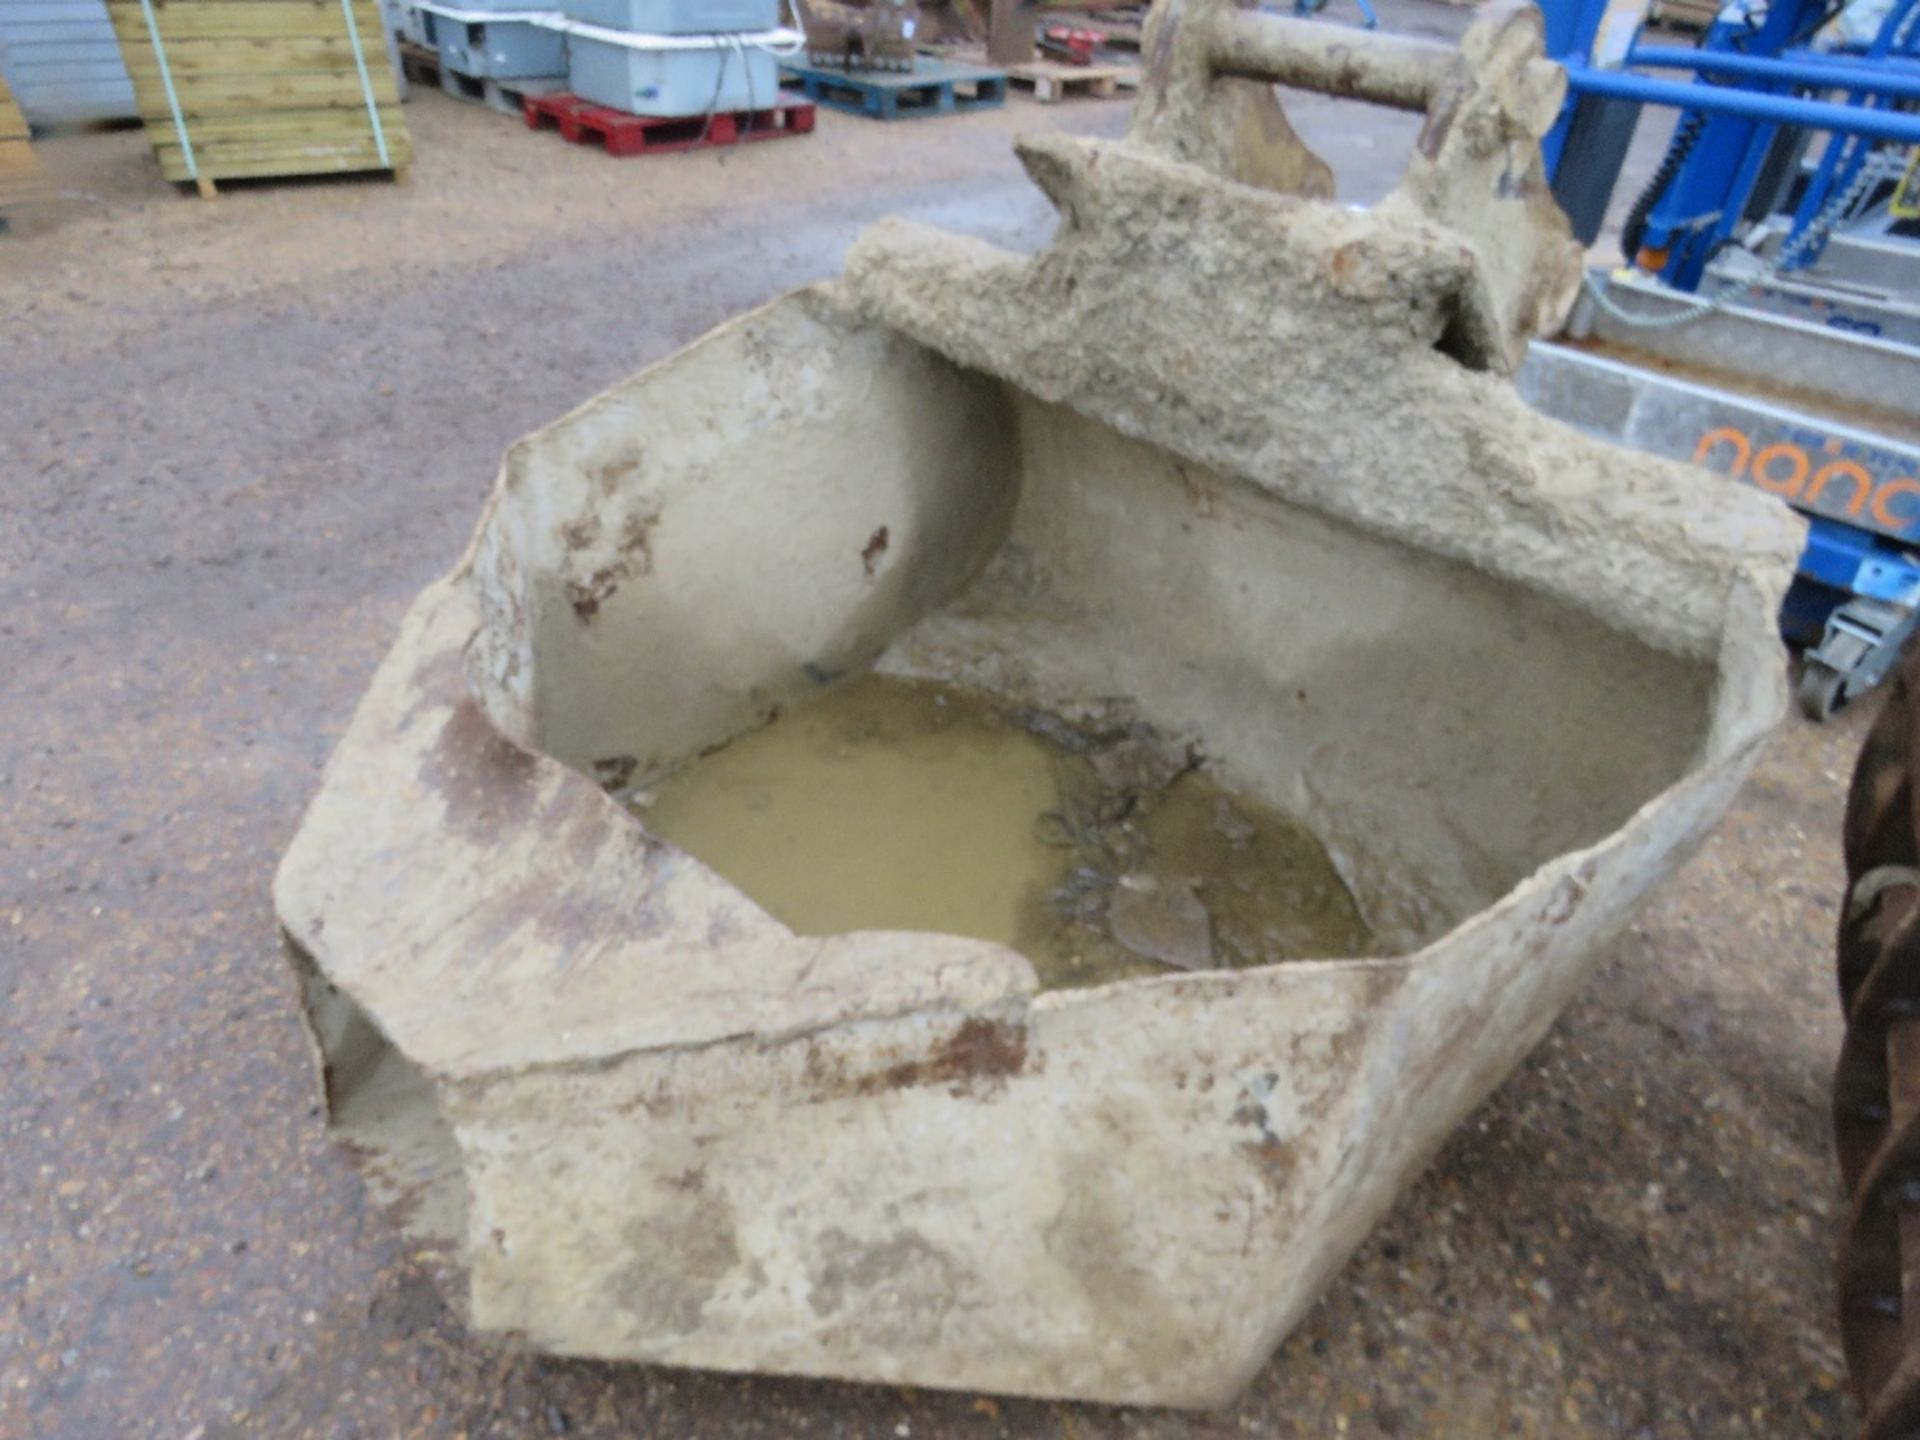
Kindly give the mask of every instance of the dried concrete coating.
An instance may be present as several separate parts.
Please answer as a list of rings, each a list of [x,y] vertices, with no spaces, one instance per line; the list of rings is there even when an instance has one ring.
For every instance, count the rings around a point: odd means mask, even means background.
[[[426,1233],[462,1256],[472,1326],[571,1354],[1154,1404],[1207,1405],[1233,1397],[1447,1133],[1541,1036],[1610,937],[1715,821],[1783,708],[1773,618],[1800,536],[1783,507],[1692,470],[1601,446],[1529,411],[1501,375],[1569,293],[1570,247],[1538,184],[1537,29],[1510,11],[1487,14],[1436,83],[1422,146],[1397,194],[1366,214],[1222,177],[1316,173],[1261,95],[1208,69],[1224,7],[1190,2],[1155,13],[1140,123],[1125,144],[1054,140],[1022,151],[1063,218],[1055,243],[1033,261],[897,224],[863,238],[845,277],[743,317],[513,447],[467,558],[421,597],[351,725],[278,876],[276,902],[302,972],[334,1121]],[[602,788],[668,768],[867,666],[975,685],[1059,713],[1120,693],[1166,732],[1200,737],[1218,778],[1299,818],[1323,839],[1392,959],[1304,962],[1039,992],[1028,960],[989,942],[897,932],[798,938],[704,866],[652,837]]]

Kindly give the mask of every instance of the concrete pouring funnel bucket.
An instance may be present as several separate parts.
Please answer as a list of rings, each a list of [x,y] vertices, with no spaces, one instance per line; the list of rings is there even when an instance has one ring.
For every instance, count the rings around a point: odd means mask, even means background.
[[[1538,146],[1560,92],[1531,8],[1486,6],[1457,51],[1187,0],[1156,6],[1145,35],[1146,81],[1127,140],[1033,139],[1019,153],[1061,214],[1056,238],[1032,259],[893,221],[864,235],[841,277],[744,315],[512,446],[465,558],[419,597],[324,775],[275,883],[336,1127],[413,1230],[451,1248],[470,1326],[562,1354],[1165,1406],[1232,1399],[1448,1134],[1542,1036],[1611,938],[1714,825],[1782,712],[1785,678],[1772,620],[1800,544],[1800,524],[1768,497],[1588,439],[1529,410],[1506,377],[1573,295],[1579,260],[1544,186]],[[888,926],[807,933],[663,834],[627,800],[880,676],[985,698],[1063,752],[1099,728],[1177,749],[1185,779],[1310,834],[1367,937],[1350,952],[1256,964],[1170,950],[1119,977],[1075,983],[1005,940]],[[1368,211],[1344,208],[1275,103],[1272,79],[1423,110],[1427,121],[1397,190]],[[1109,876],[1088,882],[1090,925],[1134,903]]]

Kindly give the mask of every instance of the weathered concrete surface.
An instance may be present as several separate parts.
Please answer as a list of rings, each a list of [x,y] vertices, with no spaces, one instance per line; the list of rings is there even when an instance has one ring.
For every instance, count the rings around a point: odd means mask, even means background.
[[[1581,267],[1568,222],[1551,196],[1538,142],[1556,120],[1566,88],[1565,72],[1542,57],[1544,21],[1538,8],[1521,0],[1498,0],[1483,7],[1455,50],[1415,36],[1365,34],[1261,13],[1242,0],[1161,0],[1150,15],[1142,45],[1149,75],[1129,137],[1144,148],[1240,182],[1290,195],[1323,199],[1331,193],[1331,170],[1293,131],[1270,81],[1420,111],[1424,122],[1398,187],[1378,206],[1381,221],[1414,229],[1438,221],[1468,253],[1451,285],[1433,291],[1447,315],[1441,342],[1455,360],[1511,374],[1532,336],[1556,328],[1579,290]]]
[[[1837,1194],[1823,1106],[1838,1034],[1830,971],[1839,797],[1870,708],[1818,728],[1790,719],[1712,838],[1625,933],[1545,1041],[1454,1135],[1234,1407],[1223,1413],[1140,1411],[578,1361],[505,1350],[468,1332],[426,1280],[435,1267],[383,1217],[310,1103],[311,1069],[265,889],[317,778],[417,590],[457,558],[512,439],[729,316],[840,265],[856,221],[906,210],[1028,244],[1040,237],[1009,139],[1040,127],[1119,134],[1126,107],[1027,105],[911,128],[824,115],[818,142],[626,168],[427,92],[409,108],[424,160],[410,186],[260,187],[205,208],[154,183],[139,131],[46,141],[76,199],[61,228],[1,243],[1,590],[0,811],[0,1436],[307,1440],[711,1437],[1154,1437],[1753,1437],[1848,1432],[1828,1278]],[[1385,192],[1417,127],[1406,115],[1289,97],[1295,121],[1357,199]],[[1380,0],[1396,29],[1456,17],[1418,0]],[[321,296],[314,274],[354,282]]]
[[[1687,469],[1601,447],[1532,414],[1490,369],[1521,322],[1542,323],[1539,274],[1492,275],[1446,216],[1485,156],[1456,157],[1367,214],[1226,182],[1132,145],[1053,141],[1025,153],[1065,219],[1053,246],[1030,262],[930,233],[881,226],[855,250],[846,285],[800,294],[744,318],[514,447],[466,561],[415,605],[280,871],[276,908],[300,954],[337,1113],[394,1064],[368,1025],[423,1074],[410,1105],[360,1108],[378,1172],[460,1247],[472,1325],[564,1353],[1158,1404],[1215,1405],[1233,1398],[1455,1123],[1530,1049],[1652,884],[1704,837],[1781,713],[1782,677],[1772,619],[1801,535],[1782,508]],[[1222,772],[1324,834],[1375,928],[1409,955],[1151,979],[1038,996],[1023,958],[986,943],[892,934],[796,938],[703,867],[649,837],[595,785],[686,759],[851,668],[871,663],[971,680],[1059,710],[1118,690],[1168,729],[1197,736]],[[1449,344],[1465,307],[1478,341]]]

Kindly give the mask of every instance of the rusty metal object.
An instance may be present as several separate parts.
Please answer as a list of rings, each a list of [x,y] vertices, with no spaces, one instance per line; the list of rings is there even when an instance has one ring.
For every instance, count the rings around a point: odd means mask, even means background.
[[[919,10],[915,0],[867,0],[863,3],[851,3],[847,0],[795,0],[804,32],[808,59],[815,64],[850,70],[887,70],[910,71],[914,65]]]
[[[1845,825],[1846,897],[1838,937],[1838,983],[1848,1027],[1834,1081],[1834,1126],[1841,1171],[1851,1199],[1839,1263],[1841,1331],[1857,1397],[1865,1412],[1865,1440],[1891,1440],[1920,1433],[1920,651],[1910,651],[1861,752],[1852,782]]]

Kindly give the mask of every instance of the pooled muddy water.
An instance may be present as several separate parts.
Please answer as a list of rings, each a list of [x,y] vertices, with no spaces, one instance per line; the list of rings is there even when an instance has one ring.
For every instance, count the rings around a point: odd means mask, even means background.
[[[1045,988],[1101,983],[1123,977],[1371,952],[1370,935],[1324,851],[1310,834],[1265,805],[1225,791],[1206,774],[1199,750],[1153,731],[1114,707],[1089,723],[1013,708],[980,691],[871,674],[850,680],[665,778],[628,801],[652,832],[704,860],[793,930],[810,935],[881,929],[943,932],[1005,943],[1030,957]]]

